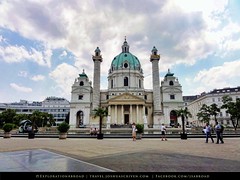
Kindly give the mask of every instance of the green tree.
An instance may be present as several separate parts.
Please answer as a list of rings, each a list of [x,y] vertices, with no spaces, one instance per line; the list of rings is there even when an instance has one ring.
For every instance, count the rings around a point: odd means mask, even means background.
[[[54,125],[55,119],[54,121],[53,115],[46,112],[41,112],[40,114],[41,118],[40,119],[41,123],[41,127],[44,127],[48,124],[52,125],[53,123]]]
[[[226,95],[222,97],[223,106],[222,104],[221,108],[224,109],[226,109],[226,113],[229,113],[230,115],[230,119],[232,122],[232,124],[236,132],[239,123],[240,117],[240,100],[238,97],[234,103],[232,97],[228,96],[230,95]]]
[[[211,104],[210,107],[210,115],[214,116],[215,123],[216,125],[217,119],[218,118],[216,118],[220,111],[220,109],[217,104],[213,103],[215,104]]]
[[[94,118],[99,117],[99,134],[102,134],[102,124],[103,118],[107,116],[108,114],[108,113],[107,109],[101,107],[97,107],[99,108],[95,108],[93,111],[94,115]]]
[[[43,127],[47,125],[48,123],[53,124],[54,122],[54,120],[53,115],[45,112],[41,112],[37,110],[33,112],[30,116],[31,117],[29,117],[32,122],[33,123],[37,126],[39,127]]]
[[[192,114],[188,111],[187,107],[183,109],[181,108],[180,110],[176,110],[177,116],[177,117],[181,117],[182,123],[182,131],[184,135],[185,133],[185,117],[187,120],[188,117],[192,117]]]
[[[209,122],[211,118],[211,116],[214,116],[215,123],[215,125],[217,121],[217,117],[216,119],[218,113],[220,112],[220,108],[218,108],[218,105],[214,103],[215,104],[212,104],[209,106],[205,104],[204,103],[200,109],[200,110],[197,114],[199,120],[206,123],[210,123]]]
[[[16,114],[13,118],[13,123],[18,126],[19,126],[19,124],[22,120],[29,119],[30,115],[28,114]]]
[[[197,114],[198,120],[200,120],[202,122],[209,123],[210,119],[210,110],[209,106],[208,106],[205,104],[204,103]]]
[[[41,112],[37,110],[35,111],[30,115],[30,119],[32,123],[32,131],[34,134],[34,130],[36,127],[40,127],[41,125],[41,123],[43,119],[42,112]]]
[[[63,121],[62,123],[57,126],[57,130],[61,133],[67,133],[70,128],[70,126],[67,122]]]
[[[1,121],[4,123],[13,123],[14,116],[16,115],[16,111],[12,109],[7,109],[1,113]]]

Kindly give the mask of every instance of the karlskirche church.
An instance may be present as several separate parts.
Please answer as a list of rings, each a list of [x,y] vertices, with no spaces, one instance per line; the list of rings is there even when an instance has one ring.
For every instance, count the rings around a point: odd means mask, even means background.
[[[107,128],[111,128],[111,125],[122,125],[131,124],[134,122],[144,124],[145,128],[159,128],[162,123],[169,125],[174,125],[178,124],[178,120],[175,110],[178,110],[184,106],[182,94],[182,88],[177,78],[168,70],[160,85],[159,64],[160,56],[156,47],[152,49],[149,61],[152,65],[152,75],[153,89],[144,89],[144,76],[140,60],[130,52],[130,47],[125,37],[122,47],[121,53],[114,57],[111,63],[108,74],[108,90],[100,90],[101,62],[103,61],[99,47],[96,48],[95,53],[92,57],[94,70],[93,83],[92,82],[84,71],[76,78],[74,83],[72,86],[70,108],[70,118],[69,123],[71,128],[90,127],[94,126],[98,128],[99,122],[98,118],[94,118],[93,109],[100,107],[107,108],[108,112],[108,116],[103,121],[103,125]]]

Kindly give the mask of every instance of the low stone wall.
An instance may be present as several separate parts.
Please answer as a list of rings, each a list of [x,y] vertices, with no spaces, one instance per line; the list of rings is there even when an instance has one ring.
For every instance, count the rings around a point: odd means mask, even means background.
[[[131,128],[120,128],[114,127],[116,128],[110,128],[108,129],[104,127],[103,126],[102,131],[105,134],[131,134]],[[72,134],[90,134],[90,128],[70,128],[69,133]],[[44,134],[58,133],[57,127],[40,127],[38,133],[41,134],[41,133]],[[186,128],[185,131],[188,134],[203,134],[202,132],[202,128],[200,127],[198,128]],[[145,128],[144,130],[144,134],[159,134],[161,133],[159,128]],[[182,128],[167,128],[166,134],[178,134],[182,133]],[[236,132],[233,128],[225,128],[224,130],[224,134],[240,134],[240,129],[238,128]],[[10,132],[13,134],[19,134],[18,129],[14,129]],[[1,128],[0,130],[0,134],[3,134],[4,132]]]

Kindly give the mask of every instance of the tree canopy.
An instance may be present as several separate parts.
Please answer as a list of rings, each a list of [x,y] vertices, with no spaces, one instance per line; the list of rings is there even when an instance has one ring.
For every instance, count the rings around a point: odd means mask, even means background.
[[[103,133],[102,132],[102,122],[103,118],[107,116],[108,114],[108,113],[107,109],[106,109],[102,107],[97,107],[99,108],[95,108],[93,111],[94,115],[94,118],[99,117],[99,134]]]
[[[230,120],[232,121],[232,125],[236,131],[239,123],[240,117],[240,98],[237,98],[235,102],[233,101],[232,97],[231,97],[228,95],[224,96],[222,98],[223,105],[221,107],[222,109],[226,109],[226,113],[230,114]]]
[[[189,112],[187,107],[183,109],[182,107],[180,110],[176,110],[177,116],[177,117],[181,117],[182,122],[182,126],[183,134],[185,134],[185,117],[187,120],[188,117],[192,117],[192,114]]]

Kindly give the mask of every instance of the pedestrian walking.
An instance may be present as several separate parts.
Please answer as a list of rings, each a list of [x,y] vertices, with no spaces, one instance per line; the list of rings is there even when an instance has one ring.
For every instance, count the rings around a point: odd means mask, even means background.
[[[213,144],[214,142],[213,138],[211,134],[212,129],[210,125],[208,124],[210,123],[206,123],[205,129],[206,139],[206,143],[208,143],[208,138],[211,138],[212,142]]]
[[[161,137],[163,142],[165,138],[165,141],[167,141],[166,134],[166,128],[164,124],[164,122],[161,126]]]
[[[133,141],[136,141],[136,134],[137,130],[136,125],[133,121],[132,128],[132,135]]]
[[[223,138],[224,126],[221,124],[220,123],[221,128],[220,133],[222,139],[223,141]]]
[[[216,145],[217,143],[218,145],[220,140],[223,145],[224,142],[221,135],[221,126],[217,121],[215,127],[215,128],[217,139]]]

